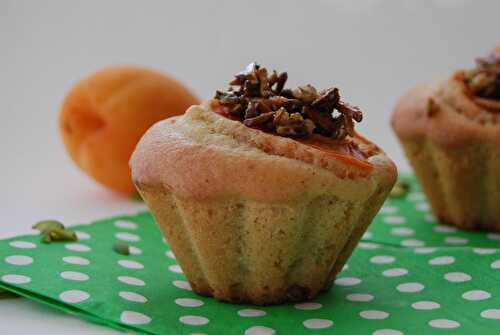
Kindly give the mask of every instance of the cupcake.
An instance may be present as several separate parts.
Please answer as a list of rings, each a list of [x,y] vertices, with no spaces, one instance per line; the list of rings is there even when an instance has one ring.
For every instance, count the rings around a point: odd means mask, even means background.
[[[435,215],[441,222],[472,230],[481,229],[500,232],[500,61],[500,46],[487,57],[478,59],[475,67],[471,70],[458,70],[447,79],[414,88],[399,100],[392,116],[392,126],[399,139],[432,208]]]
[[[320,91],[309,85],[290,90],[285,88],[287,73],[269,72],[258,64],[252,64],[235,76],[228,91],[217,91],[214,98],[201,105],[190,107],[184,115],[163,120],[150,128],[140,141],[131,159],[133,181],[156,219],[194,291],[199,294],[234,303],[272,304],[312,299],[320,292],[328,289],[384,201],[396,179],[396,167],[380,148],[355,132],[354,123],[362,120],[361,110],[342,101],[337,88]]]

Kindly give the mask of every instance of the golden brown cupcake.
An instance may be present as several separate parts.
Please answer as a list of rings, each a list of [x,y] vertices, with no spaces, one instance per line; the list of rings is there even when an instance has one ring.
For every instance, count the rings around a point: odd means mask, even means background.
[[[450,78],[413,89],[399,100],[392,117],[392,125],[399,139],[436,216],[444,223],[452,224],[465,229],[480,229],[500,231],[500,66],[500,46],[487,57],[478,59],[476,68],[467,71],[463,70],[455,72]]]
[[[248,302],[258,304],[270,304],[310,299],[329,287],[383,202],[395,181],[396,171],[394,164],[378,147],[354,132],[353,120],[361,121],[361,111],[341,101],[338,89],[334,88],[319,93],[310,85],[291,90],[285,89],[286,73],[268,75],[265,68],[252,63],[244,72],[237,74],[229,91],[216,93],[215,98],[200,106],[192,106],[183,116],[170,118],[156,124],[142,138],[131,159],[133,180],[155,217],[195,292],[229,302]]]

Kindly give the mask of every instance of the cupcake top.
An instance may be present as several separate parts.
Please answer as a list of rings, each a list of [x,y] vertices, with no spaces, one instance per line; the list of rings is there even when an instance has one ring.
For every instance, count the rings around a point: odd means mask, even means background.
[[[475,68],[467,70],[458,70],[448,78],[414,88],[400,99],[392,116],[392,125],[398,136],[409,139],[426,135],[444,146],[453,147],[476,143],[493,143],[500,146],[500,133],[499,129],[500,121],[500,47],[498,47],[487,57],[477,59]]]
[[[238,74],[232,82],[233,88],[225,92],[217,92],[216,97],[199,106],[191,106],[184,115],[167,119],[156,124],[148,130],[137,146],[131,161],[134,182],[144,188],[160,183],[179,196],[201,199],[211,199],[235,195],[262,201],[281,201],[313,196],[334,190],[344,199],[359,199],[373,193],[380,180],[392,184],[396,175],[396,168],[390,159],[374,144],[354,132],[354,122],[361,121],[361,111],[341,101],[337,88],[317,92],[311,85],[288,91],[284,86],[287,75],[274,72],[270,75],[260,66],[252,64],[242,73]]]

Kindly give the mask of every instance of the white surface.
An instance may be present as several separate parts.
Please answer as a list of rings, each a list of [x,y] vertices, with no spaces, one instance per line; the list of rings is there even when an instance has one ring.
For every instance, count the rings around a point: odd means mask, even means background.
[[[210,97],[215,89],[223,87],[230,76],[251,61],[256,60],[269,67],[289,71],[291,85],[310,83],[320,87],[338,85],[347,100],[359,105],[365,113],[365,119],[358,129],[377,143],[393,157],[403,171],[409,169],[388,124],[390,112],[397,98],[411,86],[437,76],[447,75],[454,69],[472,64],[473,58],[486,52],[498,42],[500,1],[446,0],[411,1],[407,0],[375,0],[353,1],[344,0],[290,1],[178,1],[174,2],[98,1],[2,1],[0,5],[0,112],[1,117],[0,148],[1,152],[0,179],[3,190],[0,194],[1,213],[0,236],[4,237],[24,232],[36,220],[53,217],[70,224],[136,210],[138,206],[99,187],[76,169],[66,156],[58,136],[56,120],[59,105],[65,93],[77,79],[106,64],[123,63],[143,64],[172,74],[187,84],[201,97]],[[104,334],[113,332],[24,300],[0,301],[0,334]]]

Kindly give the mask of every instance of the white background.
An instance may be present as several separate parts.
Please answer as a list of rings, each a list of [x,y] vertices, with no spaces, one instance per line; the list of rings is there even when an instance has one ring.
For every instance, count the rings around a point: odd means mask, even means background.
[[[229,77],[254,59],[270,68],[288,71],[291,85],[310,83],[320,88],[338,84],[345,99],[362,107],[366,118],[357,129],[385,149],[403,171],[410,171],[388,123],[391,111],[398,97],[412,85],[450,74],[454,69],[472,65],[474,57],[484,54],[500,41],[500,1],[444,0],[381,0],[225,1],[0,1],[0,178],[2,189],[0,193],[0,238],[24,232],[38,219],[56,218],[70,224],[136,210],[140,207],[101,188],[76,169],[65,153],[59,138],[56,120],[60,103],[68,89],[76,80],[105,65],[120,63],[141,64],[170,73],[183,82],[202,98],[210,97],[216,88],[224,88]],[[105,334],[113,331],[76,319],[23,299],[0,302],[0,334]]]

